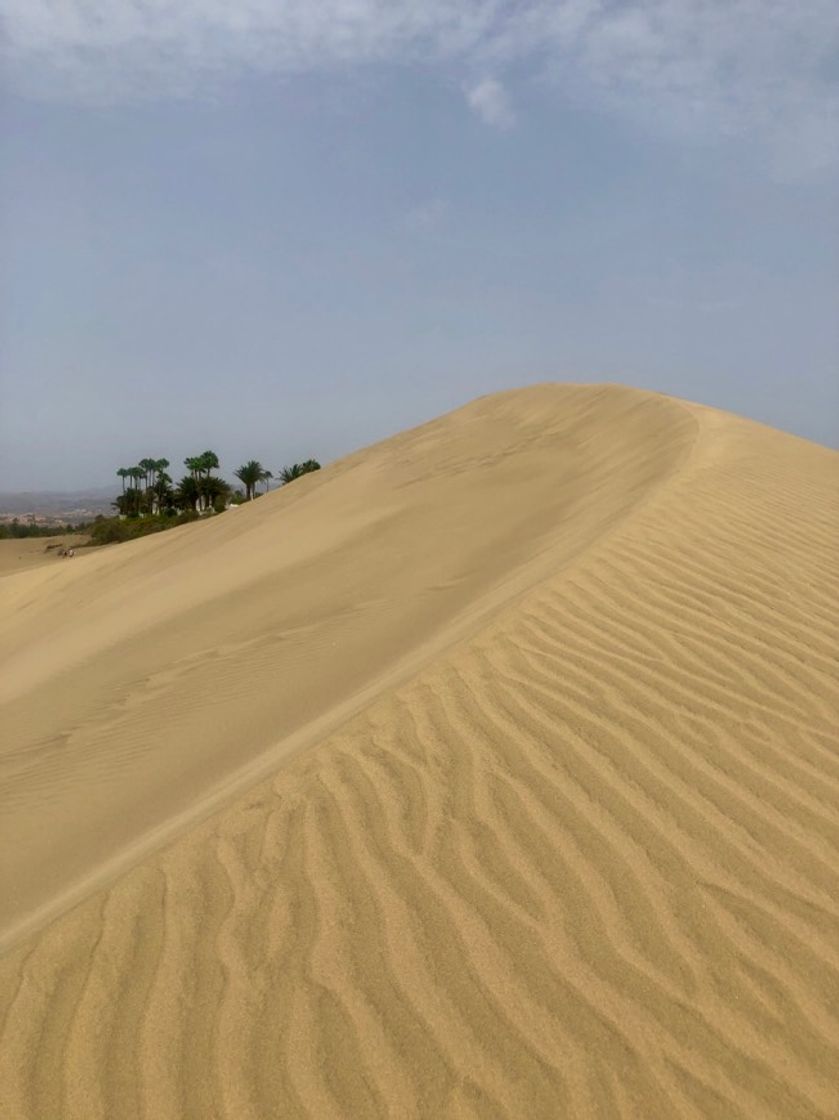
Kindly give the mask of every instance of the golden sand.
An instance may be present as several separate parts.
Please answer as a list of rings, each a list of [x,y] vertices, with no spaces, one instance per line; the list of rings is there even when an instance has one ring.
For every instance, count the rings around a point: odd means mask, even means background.
[[[83,534],[57,534],[48,538],[34,538],[4,539],[0,540],[0,577],[13,573],[38,567],[62,562],[63,558],[58,555],[60,548],[72,548],[76,550],[89,539]],[[83,554],[77,551],[75,558]]]
[[[355,1118],[707,1118],[837,1118],[839,1110],[839,453],[707,408],[615,386],[546,385],[485,398],[217,519],[0,579],[0,936],[0,1116],[14,1120]]]

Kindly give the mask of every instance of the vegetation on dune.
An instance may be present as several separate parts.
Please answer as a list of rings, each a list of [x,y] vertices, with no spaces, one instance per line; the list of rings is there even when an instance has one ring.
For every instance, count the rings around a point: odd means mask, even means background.
[[[251,460],[238,468],[233,474],[242,482],[246,489],[246,500],[251,500],[258,495],[256,489],[259,483],[265,483],[266,491],[270,480],[274,477],[272,472],[264,468],[260,462],[255,460]]]
[[[65,526],[36,524],[16,519],[0,524],[0,540],[33,537],[52,537],[71,532],[83,532],[89,535],[91,544],[105,544],[129,540],[179,526],[199,518],[222,512],[231,506],[254,500],[268,492],[272,479],[282,486],[322,467],[314,458],[286,465],[274,473],[257,460],[248,460],[232,472],[244,489],[235,489],[216,472],[220,469],[219,457],[210,449],[184,460],[186,472],[177,484],[168,472],[170,461],[165,458],[143,458],[134,466],[117,468],[116,473],[121,483],[121,491],[112,503],[116,513],[113,517],[97,516],[94,521]]]
[[[295,463],[285,467],[278,473],[282,483],[286,484],[300,477],[305,474],[321,469],[320,463],[312,458],[301,463]]]
[[[184,464],[188,472],[176,486],[166,469],[170,464],[168,459],[143,458],[137,466],[118,469],[116,473],[123,480],[122,492],[113,503],[121,518],[141,518],[156,517],[168,522],[185,512],[200,513],[227,508],[232,491],[227,481],[212,473],[219,468],[218,456],[208,449],[199,455],[185,458]]]
[[[89,535],[91,544],[99,545],[127,541],[182,525],[198,519],[197,512],[188,511],[172,515],[162,514],[139,517],[98,517],[90,524],[85,527],[85,532]]]
[[[256,460],[249,460],[232,472],[244,489],[235,489],[216,472],[220,469],[219,457],[210,449],[188,458],[183,461],[187,473],[176,484],[167,470],[171,463],[166,459],[143,458],[135,467],[119,467],[116,472],[122,483],[121,492],[112,503],[118,514],[111,518],[99,517],[87,528],[93,543],[101,544],[127,540],[168,529],[257,498],[267,492],[275,475]],[[283,468],[275,476],[281,486],[309,472],[321,469],[321,464],[312,458]]]

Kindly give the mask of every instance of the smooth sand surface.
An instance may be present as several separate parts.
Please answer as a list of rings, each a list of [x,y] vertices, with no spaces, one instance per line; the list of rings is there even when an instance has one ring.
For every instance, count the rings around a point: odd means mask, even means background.
[[[0,539],[0,577],[13,573],[64,561],[58,554],[59,547],[67,547],[78,549],[88,538],[82,534],[58,534],[47,538]],[[81,554],[77,553],[75,559]]]
[[[5,1118],[497,1118],[837,1118],[839,1110],[839,453],[713,410],[616,386],[546,385],[485,398],[214,520],[0,579],[0,934],[0,1115]]]

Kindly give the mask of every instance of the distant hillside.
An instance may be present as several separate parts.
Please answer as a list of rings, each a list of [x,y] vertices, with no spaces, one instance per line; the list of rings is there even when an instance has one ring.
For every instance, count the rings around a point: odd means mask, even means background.
[[[38,520],[77,521],[103,514],[113,513],[114,486],[79,490],[57,491],[0,491],[0,518],[22,517],[33,517]]]

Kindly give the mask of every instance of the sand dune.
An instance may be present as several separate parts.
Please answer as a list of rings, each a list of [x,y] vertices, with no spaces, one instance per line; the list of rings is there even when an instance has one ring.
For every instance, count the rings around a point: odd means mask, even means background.
[[[46,565],[52,566],[63,561],[58,555],[58,548],[77,548],[89,539],[82,534],[58,534],[49,538],[0,539],[0,577],[13,573]]]
[[[839,1114],[839,454],[710,409],[620,387],[543,386],[482,399],[219,519],[0,579],[1,858],[0,1115],[17,1118],[401,1117],[836,1118]]]

